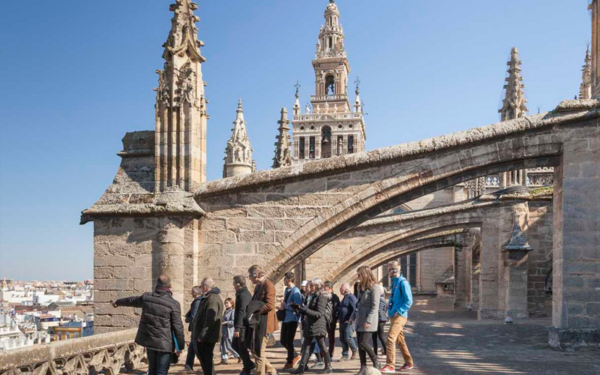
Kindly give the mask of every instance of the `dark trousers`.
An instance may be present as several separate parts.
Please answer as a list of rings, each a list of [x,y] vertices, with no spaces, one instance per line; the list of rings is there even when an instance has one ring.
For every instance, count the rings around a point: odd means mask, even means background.
[[[196,343],[196,350],[197,356],[200,362],[204,375],[214,375],[215,371],[213,358],[214,350],[216,343]]]
[[[298,325],[298,322],[289,322],[287,323],[282,323],[281,333],[280,337],[280,341],[282,345],[287,351],[287,363],[292,363],[294,358],[298,355],[294,347],[294,340]]]
[[[374,367],[377,367],[378,363],[378,359],[370,343],[372,338],[372,332],[358,332],[358,341],[360,361],[361,367],[367,366],[367,361],[366,357],[368,355],[372,362]]]
[[[255,366],[251,359],[250,354],[248,350],[245,346],[243,337],[241,334],[240,337],[234,337],[232,343],[233,349],[238,353],[242,360],[243,364],[243,371],[249,374],[251,370],[255,368]]]
[[[335,344],[335,337],[336,331],[337,321],[332,321],[328,328],[329,351],[330,358],[331,356],[332,358],[334,354]]]
[[[195,346],[193,341],[189,343],[188,350],[185,366],[186,366],[192,369],[193,369],[195,359],[196,355]]]
[[[314,338],[316,344],[319,348],[324,360],[325,364],[327,368],[331,366],[331,359],[325,345],[325,336],[318,336],[316,337],[305,337],[302,347],[302,358],[300,362],[299,368],[303,368],[308,365],[309,358],[314,348],[311,344]]]
[[[167,352],[161,352],[150,349],[147,349],[148,369],[148,375],[167,375],[170,367],[171,359],[171,353]]]
[[[345,323],[340,323],[339,332],[340,330],[340,340],[342,347],[342,356],[348,356],[349,348],[353,353],[358,350],[357,345],[354,338],[354,324],[347,322]]]
[[[384,329],[386,322],[381,320],[378,324],[378,329],[377,331],[372,333],[373,349],[376,354],[377,354],[378,348],[378,339],[381,343],[382,345],[382,349],[384,356],[386,353],[386,341],[384,335]]]

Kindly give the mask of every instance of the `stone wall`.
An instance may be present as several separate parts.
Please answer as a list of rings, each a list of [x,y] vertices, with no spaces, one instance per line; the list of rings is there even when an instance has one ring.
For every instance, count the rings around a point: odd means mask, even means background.
[[[191,302],[190,290],[194,285],[198,285],[197,269],[199,260],[197,242],[194,250],[194,234],[197,221],[178,218],[158,217],[154,218],[131,218],[97,219],[94,226],[94,245],[95,249],[94,262],[95,333],[101,333],[125,329],[137,326],[141,311],[128,307],[113,308],[110,301],[125,297],[136,296],[153,291],[156,279],[162,274],[168,275],[171,279],[174,298],[180,302],[183,315]]]
[[[418,253],[418,263],[421,271],[418,274],[417,287],[419,292],[436,292],[436,280],[444,274],[453,263],[453,254],[454,248],[450,247],[445,248],[435,249],[422,251]]]
[[[552,312],[551,309],[551,296],[546,289],[548,278],[552,270],[552,227],[553,223],[552,214],[552,202],[537,201],[535,202],[529,202],[529,222],[528,233],[529,243],[533,250],[529,255],[528,292],[528,310],[531,316],[550,316]]]

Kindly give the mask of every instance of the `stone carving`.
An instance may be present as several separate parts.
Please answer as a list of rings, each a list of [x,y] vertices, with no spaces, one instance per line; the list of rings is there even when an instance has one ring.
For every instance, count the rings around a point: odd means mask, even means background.
[[[0,375],[93,375],[101,373],[108,375],[116,375],[120,373],[122,368],[132,371],[139,368],[145,360],[145,348],[139,346],[133,342],[137,329],[97,335],[89,337],[56,342],[33,349],[29,348],[0,353]]]

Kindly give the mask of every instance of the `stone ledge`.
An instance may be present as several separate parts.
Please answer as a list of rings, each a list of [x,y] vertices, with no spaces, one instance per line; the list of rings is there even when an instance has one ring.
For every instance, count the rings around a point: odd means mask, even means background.
[[[563,329],[549,328],[549,344],[553,349],[570,351],[582,348],[595,348],[600,349],[600,329]]]
[[[151,216],[189,216],[199,218],[205,215],[205,211],[198,205],[191,193],[180,191],[172,191],[170,192],[160,193],[152,196],[152,203],[138,204],[131,204],[127,203],[119,204],[96,204],[90,208],[82,212],[80,224],[82,225],[101,217],[120,217]]]

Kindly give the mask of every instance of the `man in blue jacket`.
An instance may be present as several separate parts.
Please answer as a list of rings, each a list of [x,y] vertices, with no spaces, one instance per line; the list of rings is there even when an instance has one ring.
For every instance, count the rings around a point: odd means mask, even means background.
[[[388,313],[390,320],[390,327],[386,342],[386,366],[380,370],[383,373],[388,373],[395,372],[395,363],[396,351],[395,344],[397,343],[405,363],[399,371],[406,371],[410,370],[414,367],[413,360],[406,344],[404,333],[404,327],[407,321],[408,316],[408,312],[413,303],[411,287],[409,282],[401,274],[401,267],[399,262],[395,261],[390,261],[387,266],[388,275],[392,280],[391,293],[388,306]]]

